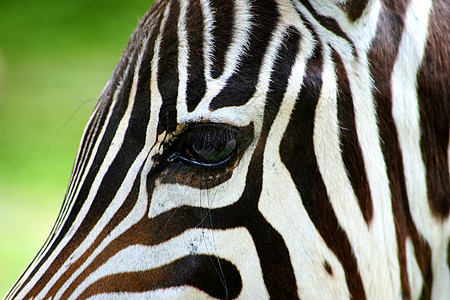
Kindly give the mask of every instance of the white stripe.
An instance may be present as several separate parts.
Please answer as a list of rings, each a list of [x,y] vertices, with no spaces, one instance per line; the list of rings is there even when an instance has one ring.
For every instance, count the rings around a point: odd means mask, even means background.
[[[302,24],[295,24],[301,35],[301,44],[290,76],[285,94],[277,116],[271,128],[266,145],[264,155],[263,188],[258,208],[270,224],[282,235],[288,249],[296,279],[299,295],[302,299],[324,299],[331,298],[342,299],[349,298],[349,293],[345,281],[345,274],[337,258],[328,248],[309,217],[303,205],[294,183],[288,171],[281,160],[279,152],[281,140],[289,123],[291,114],[301,88],[307,61],[312,54],[314,45],[311,34]],[[331,265],[333,270],[333,277],[329,275],[324,269],[325,260]],[[310,274],[314,274],[313,279]]]
[[[180,11],[179,18],[177,26],[178,42],[178,73],[179,81],[178,85],[177,106],[176,108],[177,112],[177,118],[179,119],[185,117],[187,113],[186,93],[187,87],[188,76],[189,54],[190,49],[189,49],[187,29],[186,28],[186,17],[188,6],[188,1],[180,1]]]
[[[450,235],[450,220],[442,222],[434,217],[428,202],[426,180],[426,170],[421,152],[420,141],[421,134],[420,127],[420,117],[417,90],[417,75],[423,59],[427,38],[428,19],[432,5],[431,1],[417,0],[412,0],[406,12],[405,25],[396,62],[393,69],[392,78],[392,90],[393,102],[392,113],[398,133],[400,147],[402,154],[407,193],[412,217],[420,233],[427,241],[431,247],[433,266],[432,265],[433,277],[432,299],[443,299],[450,295],[450,276],[448,267],[445,262],[447,254],[446,249]]]
[[[105,293],[93,296],[88,298],[90,300],[140,300],[147,299],[156,300],[179,299],[193,299],[197,300],[206,299],[216,299],[201,291],[193,287],[187,286],[180,287],[160,289],[148,292],[136,293]]]
[[[235,228],[237,229],[221,230],[193,229],[189,230],[178,236],[173,238],[166,242],[155,246],[145,246],[139,245],[131,246],[121,251],[111,258],[84,281],[71,296],[71,299],[75,299],[91,284],[105,276],[127,272],[135,272],[148,270],[162,266],[193,253],[197,254],[212,255],[229,261],[236,266],[240,273],[243,285],[240,298],[249,299],[268,299],[269,297],[263,280],[262,271],[259,262],[257,253],[251,236],[246,228]],[[239,244],[240,252],[236,252],[235,244]],[[174,296],[169,289],[165,295]],[[175,295],[179,294],[175,289]],[[186,292],[192,293],[191,289]],[[202,296],[203,292],[197,295]]]
[[[341,54],[349,58],[353,56],[351,49],[350,43],[342,37],[338,36],[321,25],[313,16],[302,3],[296,1],[296,8],[313,27],[315,32],[320,36],[321,40],[324,44],[330,44],[334,48],[340,50]],[[336,17],[336,12],[335,15],[333,18]]]
[[[238,68],[242,58],[248,49],[247,45],[250,37],[251,22],[250,7],[248,1],[239,0],[235,0],[233,32],[232,41],[225,56],[224,70],[218,79],[212,79],[210,74],[207,74],[206,81],[206,91],[204,96],[195,110],[191,113],[178,115],[178,123],[182,124],[192,122],[203,120],[210,118],[209,107],[210,103],[222,90],[226,85],[228,80]],[[210,65],[215,63],[211,61],[211,56],[206,56],[205,64]],[[204,22],[209,22],[213,19],[207,17]],[[210,24],[205,24],[209,29]]]
[[[203,45],[204,49],[204,59],[205,65],[204,74],[206,81],[212,80],[211,75],[211,71],[213,63],[212,58],[212,54],[214,46],[214,36],[211,34],[214,28],[215,16],[216,12],[212,12],[210,5],[210,0],[200,0],[202,12],[204,19],[203,26],[204,24],[204,41]],[[228,1],[234,1],[230,0]]]
[[[414,246],[410,238],[406,238],[406,258],[407,270],[408,278],[411,290],[411,299],[419,299],[422,291],[423,285],[423,277],[415,256]]]
[[[392,218],[382,218],[384,212],[380,212],[379,207],[374,213],[374,218],[372,222],[372,228],[383,228],[383,235],[379,236],[375,230],[370,232],[363,217],[352,187],[347,175],[340,148],[340,136],[337,116],[336,81],[333,67],[330,63],[331,57],[328,46],[324,50],[325,63],[323,70],[323,84],[320,98],[316,110],[314,133],[314,147],[320,172],[327,189],[329,197],[340,226],[345,230],[358,263],[358,268],[368,299],[385,299],[396,298],[402,293],[399,279],[400,269],[398,264],[394,222]],[[392,216],[392,210],[388,207],[388,216]],[[372,116],[373,123],[371,125],[375,128],[374,114]],[[387,178],[385,178],[385,190],[387,186]],[[375,135],[374,142],[378,141]],[[380,156],[379,162],[383,161]],[[365,131],[370,126],[366,126]]]

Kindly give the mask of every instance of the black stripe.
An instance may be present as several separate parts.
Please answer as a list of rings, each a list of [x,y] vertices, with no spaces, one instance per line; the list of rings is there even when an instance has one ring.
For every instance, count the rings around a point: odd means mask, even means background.
[[[212,256],[206,255],[190,255],[174,261],[166,265],[154,269],[138,272],[130,272],[111,275],[100,279],[87,288],[80,296],[80,299],[85,299],[103,293],[118,293],[116,291],[134,293],[140,293],[159,289],[177,287],[186,285],[194,287],[205,292],[212,297],[222,299],[233,299],[240,295],[242,288],[242,281],[239,272],[233,264],[226,260]],[[226,277],[226,286],[213,264],[217,259],[220,263],[223,273]]]
[[[244,225],[251,234],[259,256],[265,284],[272,299],[298,299],[298,290],[289,252],[281,235],[271,225],[258,210],[258,204],[262,188],[263,164],[264,152],[269,132],[278,113],[284,96],[299,47],[300,36],[296,29],[288,28],[281,43],[274,66],[266,101],[261,137],[257,145],[250,164],[244,190],[239,203],[242,208],[236,207],[240,211],[248,211],[241,216]]]
[[[171,132],[175,131],[177,123],[177,112],[176,108],[179,82],[178,67],[178,60],[179,50],[178,52],[179,41],[177,29],[180,10],[179,1],[171,1],[169,15],[163,29],[162,38],[160,48],[158,67],[158,86],[162,99],[162,104],[160,108],[159,119],[157,133],[158,136],[165,131],[167,132]]]
[[[348,36],[341,28],[337,21],[335,19],[328,17],[323,16],[318,14],[314,8],[312,6],[308,0],[299,0],[311,14],[316,21],[322,26],[327,29],[327,30],[344,39],[349,43],[352,49],[352,53],[355,55],[356,54],[355,50],[355,46],[353,42]],[[298,10],[299,14],[301,14],[300,10],[299,12]]]
[[[191,112],[196,108],[204,95],[206,90],[206,85],[204,67],[205,67],[204,58],[204,18],[199,0],[192,0],[187,11],[187,30],[189,49],[189,59],[187,73],[188,73],[187,92],[187,99],[186,97],[188,111]]]
[[[366,297],[360,274],[358,270],[357,262],[346,234],[340,226],[328,197],[326,188],[319,171],[314,150],[313,140],[315,111],[322,87],[322,68],[323,62],[322,49],[320,45],[314,51],[313,55],[308,61],[301,91],[296,102],[291,118],[280,145],[280,158],[288,170],[300,194],[303,205],[312,221],[327,245],[334,253],[340,261],[345,273],[347,283],[351,297],[355,299],[365,299]]]
[[[376,104],[382,151],[385,159],[389,184],[397,238],[402,294],[404,298],[409,298],[411,293],[406,260],[406,237],[411,236],[417,260],[422,272],[424,283],[425,299],[429,298],[431,294],[432,278],[431,269],[431,257],[428,244],[424,241],[418,232],[412,219],[407,195],[402,155],[398,139],[398,134],[392,114],[391,74],[398,54],[398,48],[404,27],[404,21],[407,5],[406,1],[394,3],[386,1],[382,4],[384,8],[380,13],[376,35],[373,41],[373,46],[369,53],[369,59],[371,63],[371,71],[374,81],[373,92]]]
[[[417,77],[421,135],[420,144],[426,169],[426,179],[429,204],[434,217],[443,220],[449,217],[450,211],[450,182],[448,165],[449,159],[448,155],[450,114],[450,51],[449,40],[450,24],[448,20],[450,15],[449,1],[433,1],[433,7],[429,18],[428,39],[422,64]]]
[[[349,178],[358,201],[359,206],[366,223],[369,224],[373,216],[373,206],[370,189],[365,171],[365,166],[361,148],[359,143],[355,121],[355,114],[352,96],[346,70],[339,54],[334,50],[332,54],[333,59],[336,64],[337,82],[338,91],[337,95],[338,113],[339,125],[343,159]]]
[[[52,230],[51,235],[53,235],[62,225],[61,223],[69,212],[68,207],[73,203],[74,199],[69,199],[78,186],[78,184],[84,174],[87,163],[92,154],[94,144],[98,137],[99,131],[97,127],[99,126],[103,126],[103,124],[99,125],[99,120],[106,118],[107,111],[102,113],[97,113],[93,116],[92,121],[88,125],[85,136],[83,137],[82,144],[79,151],[77,156],[76,163],[72,171],[72,176],[61,208],[57,219]]]
[[[274,30],[280,16],[277,7],[276,2],[272,0],[262,1],[257,1],[253,0],[251,4],[250,14],[252,15],[251,23],[253,24],[250,34],[249,47],[242,59],[238,69],[230,78],[226,86],[210,103],[210,110],[216,110],[223,107],[236,106],[243,106],[254,95],[259,77],[259,73],[262,65],[263,58],[268,46]]]
[[[368,2],[368,0],[349,0],[351,1],[347,1],[343,6],[344,9],[347,13],[347,15],[350,21],[354,22],[359,19],[362,15],[367,6]]]
[[[235,21],[234,10],[234,0],[211,0],[210,3],[214,16],[214,26],[211,33],[213,37],[213,50],[211,60],[213,61],[211,73],[212,78],[218,78],[223,73],[225,65],[225,57],[231,43],[233,34],[233,26]]]
[[[277,112],[287,88],[289,79],[299,50],[300,35],[296,28],[292,27],[288,27],[285,32],[282,40],[280,44],[280,49],[278,49],[277,58],[274,63],[266,103],[266,112],[269,113]]]
[[[105,120],[108,111],[103,111],[101,103],[100,102],[99,112],[94,115],[91,120],[88,124],[85,131],[86,133],[81,142],[75,163],[72,172],[72,176],[69,184],[69,188],[66,192],[66,198],[76,186],[74,183],[78,181],[80,176],[83,174],[83,167],[85,167],[87,163],[86,160],[88,160],[91,155],[93,148],[93,146],[100,132],[99,133],[98,127],[102,127],[104,123],[100,124],[99,123],[100,120]]]

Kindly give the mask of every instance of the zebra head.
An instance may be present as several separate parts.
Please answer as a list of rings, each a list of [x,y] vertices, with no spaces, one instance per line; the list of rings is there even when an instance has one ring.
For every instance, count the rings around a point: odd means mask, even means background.
[[[9,293],[7,299],[74,299],[119,297],[132,298],[210,297],[221,298],[368,298],[381,299],[449,296],[448,242],[449,238],[449,185],[448,158],[448,94],[435,96],[432,82],[442,82],[441,76],[425,73],[440,67],[432,58],[443,53],[427,32],[447,19],[439,19],[430,1],[330,1],[248,0],[167,0],[157,2],[141,21],[110,81],[103,91],[85,131],[61,212],[49,237],[35,259]],[[435,115],[426,100],[432,96],[443,113]],[[437,144],[436,149],[428,149],[426,143]],[[439,123],[441,133],[431,129]]]

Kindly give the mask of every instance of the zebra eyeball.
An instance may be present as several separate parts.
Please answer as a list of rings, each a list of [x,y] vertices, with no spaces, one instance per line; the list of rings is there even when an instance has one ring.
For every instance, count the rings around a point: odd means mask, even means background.
[[[229,161],[235,155],[238,144],[236,134],[231,128],[217,124],[198,124],[187,130],[184,136],[178,158],[184,161],[195,165],[211,167],[214,166],[219,166]]]

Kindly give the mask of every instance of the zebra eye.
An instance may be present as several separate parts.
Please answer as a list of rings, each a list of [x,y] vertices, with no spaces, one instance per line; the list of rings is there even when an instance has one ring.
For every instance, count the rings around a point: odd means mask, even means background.
[[[198,124],[187,131],[184,137],[178,156],[181,160],[201,166],[218,166],[230,160],[234,155],[238,144],[236,134],[231,128],[225,126],[214,124]]]

